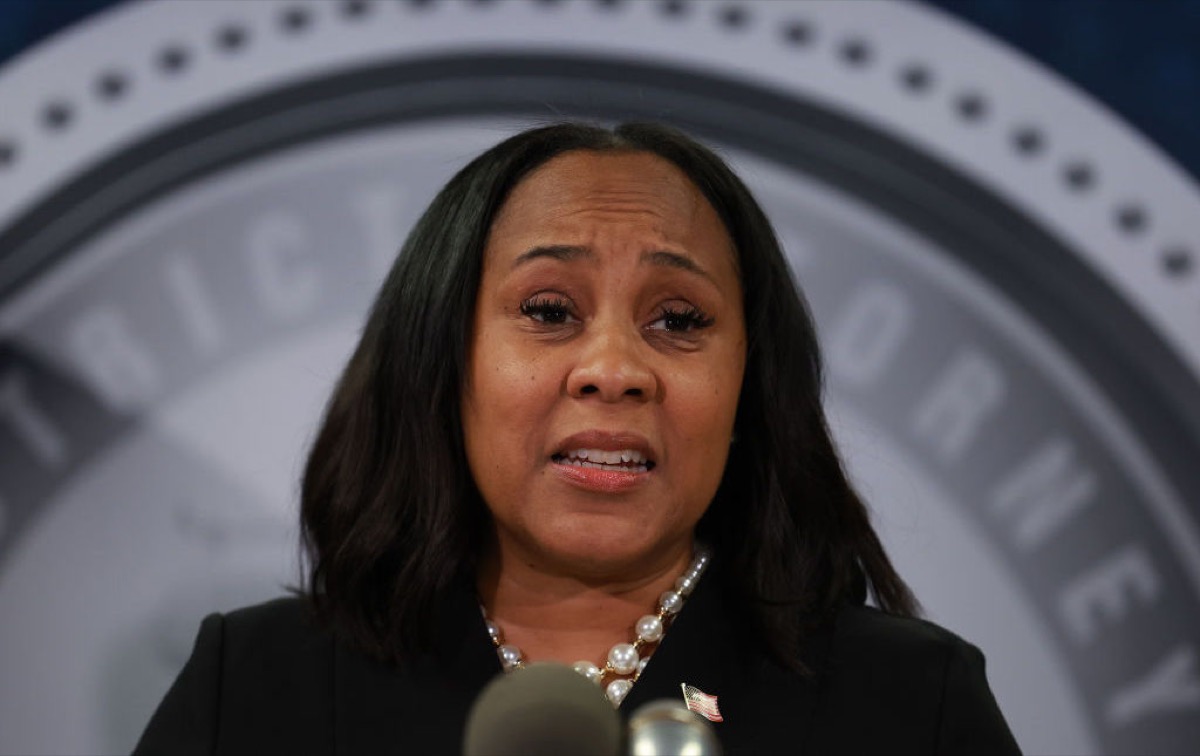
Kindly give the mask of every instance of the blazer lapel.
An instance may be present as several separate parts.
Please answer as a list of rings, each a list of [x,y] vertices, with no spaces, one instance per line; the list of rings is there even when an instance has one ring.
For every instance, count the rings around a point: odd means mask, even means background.
[[[807,677],[782,667],[743,629],[738,629],[731,612],[739,611],[726,598],[717,558],[668,631],[639,680],[621,706],[621,713],[626,717],[646,702],[665,698],[683,704],[682,684],[691,685],[716,698],[723,722],[711,722],[727,756],[740,753],[802,752],[811,732],[818,691],[818,669]],[[822,635],[808,639],[803,657],[813,661],[823,658],[820,647],[828,641]],[[788,732],[786,743],[778,739],[779,732]]]

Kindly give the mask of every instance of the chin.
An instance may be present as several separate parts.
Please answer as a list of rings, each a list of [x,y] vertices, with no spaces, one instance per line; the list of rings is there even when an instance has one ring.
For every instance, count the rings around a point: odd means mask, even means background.
[[[669,539],[646,539],[644,530],[631,534],[611,533],[606,536],[597,534],[596,528],[589,528],[583,532],[573,533],[568,536],[560,536],[546,543],[542,550],[556,569],[573,573],[582,578],[609,579],[636,579],[655,569],[658,561],[664,557]]]

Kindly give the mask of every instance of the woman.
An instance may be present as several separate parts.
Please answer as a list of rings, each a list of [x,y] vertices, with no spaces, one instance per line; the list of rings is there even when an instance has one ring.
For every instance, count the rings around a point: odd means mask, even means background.
[[[301,517],[311,567],[307,595],[204,620],[193,656],[145,732],[138,752],[458,752],[466,710],[491,676],[531,661],[563,661],[599,683],[623,713],[656,698],[679,697],[681,683],[717,698],[710,714],[726,753],[829,752],[1016,752],[1016,746],[992,698],[978,650],[938,627],[914,618],[916,602],[890,564],[834,449],[820,402],[821,365],[813,326],[769,223],[743,184],[716,155],[674,130],[644,123],[605,129],[568,123],[525,131],[482,154],[446,184],[411,233],[374,305],[360,343],[335,390],[304,474]],[[879,609],[862,605],[869,592]]]

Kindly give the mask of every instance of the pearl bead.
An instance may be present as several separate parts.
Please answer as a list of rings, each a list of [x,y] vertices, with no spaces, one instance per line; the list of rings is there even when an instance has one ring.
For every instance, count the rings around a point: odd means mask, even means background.
[[[521,651],[516,646],[510,645],[501,645],[498,649],[498,654],[505,670],[510,670],[520,665],[522,658]]]
[[[628,674],[634,671],[639,660],[638,652],[632,644],[622,643],[613,646],[608,655],[608,662],[615,671],[620,674]]]
[[[674,584],[675,591],[685,597],[691,594],[698,580],[689,573],[677,578]]]
[[[495,644],[502,644],[503,642],[502,634],[500,628],[493,622],[487,619],[486,625],[489,636]]]
[[[636,622],[635,629],[638,638],[647,643],[657,642],[663,636],[663,625],[661,620],[655,615],[644,615]]]
[[[686,573],[675,579],[674,589],[660,594],[658,615],[643,615],[635,624],[637,644],[654,644],[661,640],[665,632],[664,616],[673,616],[681,610],[685,600],[694,590],[711,557],[707,548],[699,547]],[[648,658],[640,658],[637,645],[628,643],[614,645],[608,655],[606,667],[602,669],[585,659],[574,663],[573,670],[598,685],[602,684],[605,674],[610,672],[621,675],[637,675],[631,679],[627,677],[612,680],[605,688],[605,694],[614,706],[619,706],[647,666]],[[524,666],[524,658],[520,648],[504,643],[503,630],[487,617],[486,609],[480,605],[489,637],[496,646],[499,659],[506,672]]]
[[[590,681],[596,684],[600,683],[602,675],[602,671],[594,664],[585,660],[574,662],[573,669]]]
[[[619,705],[630,690],[633,684],[630,680],[624,679],[616,679],[609,683],[606,689],[606,694],[609,700],[615,705]]]

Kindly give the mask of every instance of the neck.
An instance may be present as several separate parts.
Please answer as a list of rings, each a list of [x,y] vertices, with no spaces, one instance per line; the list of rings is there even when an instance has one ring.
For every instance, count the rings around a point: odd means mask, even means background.
[[[544,567],[535,560],[523,558],[497,543],[484,561],[479,576],[478,591],[489,617],[501,627],[507,642],[520,647],[530,662],[555,661],[569,664],[583,659],[601,666],[613,643],[632,641],[634,624],[644,615],[654,613],[661,593],[672,588],[676,578],[686,571],[692,558],[692,543],[688,541],[671,550],[662,550],[663,557],[639,566],[606,575],[592,574],[582,575]]]

